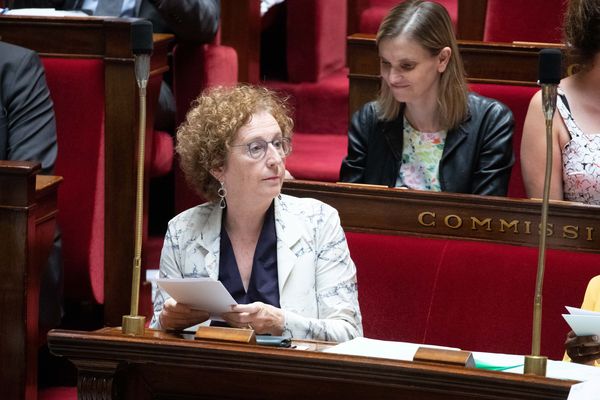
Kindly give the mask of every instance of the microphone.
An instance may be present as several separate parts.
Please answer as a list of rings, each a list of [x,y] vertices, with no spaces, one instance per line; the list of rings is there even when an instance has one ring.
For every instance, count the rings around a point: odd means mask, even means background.
[[[539,54],[539,83],[542,88],[542,110],[545,119],[546,135],[546,160],[541,213],[540,232],[538,254],[538,261],[534,301],[532,339],[532,354],[525,357],[524,373],[546,376],[547,357],[540,355],[543,281],[545,266],[545,258],[549,197],[552,166],[552,123],[556,107],[557,89],[561,76],[561,52],[557,49],[542,49]]]
[[[145,92],[149,76],[150,62],[150,58],[153,48],[153,30],[152,23],[147,20],[140,19],[132,23],[131,28],[131,48],[134,55],[135,75],[138,87]]]
[[[562,55],[560,50],[556,49],[542,49],[539,54],[539,79],[538,83],[542,86],[542,108],[546,121],[552,120],[556,107],[557,87],[561,78],[561,61]]]
[[[139,114],[137,176],[135,231],[135,245],[132,276],[132,289],[130,315],[122,316],[122,333],[140,336],[145,333],[145,317],[138,315],[141,266],[141,256],[143,221],[144,168],[145,150],[146,114],[146,92],[150,69],[150,58],[153,48],[152,23],[146,20],[136,20],[131,25],[131,49],[134,56],[134,63],[135,77],[139,92]]]

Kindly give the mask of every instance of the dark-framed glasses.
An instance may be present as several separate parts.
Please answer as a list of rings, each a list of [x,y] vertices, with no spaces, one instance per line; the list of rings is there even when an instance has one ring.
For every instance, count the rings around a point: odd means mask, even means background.
[[[282,138],[277,138],[270,141],[266,141],[261,139],[255,140],[251,142],[246,144],[236,145],[231,145],[231,147],[247,147],[247,153],[251,158],[256,159],[260,159],[264,158],[268,150],[268,146],[270,143],[282,158],[288,156],[292,149],[290,138],[284,137]]]

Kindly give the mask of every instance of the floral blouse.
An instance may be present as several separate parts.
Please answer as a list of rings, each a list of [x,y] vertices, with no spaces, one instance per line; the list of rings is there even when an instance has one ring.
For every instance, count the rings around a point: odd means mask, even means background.
[[[571,113],[565,93],[559,87],[557,101],[557,108],[568,130],[571,139],[562,150],[563,174],[563,195],[565,200],[575,201],[589,204],[600,205],[600,132],[589,134],[584,133],[576,123]]]
[[[412,189],[435,191],[441,191],[439,176],[439,165],[442,155],[447,133],[446,130],[435,132],[421,132],[412,127],[406,118],[404,118],[403,127],[404,125],[403,140],[404,145],[403,150],[402,162],[395,187],[406,187]]]

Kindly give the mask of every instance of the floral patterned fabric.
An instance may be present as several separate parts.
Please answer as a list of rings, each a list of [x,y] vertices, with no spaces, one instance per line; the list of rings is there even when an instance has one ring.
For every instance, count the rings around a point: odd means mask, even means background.
[[[326,204],[314,199],[282,195],[274,200],[275,225],[277,244],[277,263],[280,306],[284,313],[285,323],[283,335],[295,338],[342,342],[362,335],[362,320],[358,300],[356,268],[351,258],[345,236],[336,210]],[[192,278],[207,277],[217,280],[219,276],[222,211],[216,202],[194,207],[183,212],[170,221],[163,246],[160,263],[159,278]],[[149,327],[161,330],[159,315],[169,295],[159,287],[153,298],[154,314]]]
[[[563,195],[565,200],[575,201],[589,204],[600,205],[600,132],[587,134],[582,131],[573,118],[564,92],[558,88],[557,107],[570,135],[571,139],[562,150],[563,174]]]
[[[421,132],[412,127],[406,118],[403,119],[404,133],[402,163],[395,187],[406,187],[410,189],[437,191],[441,191],[441,187],[439,179],[439,165],[442,155],[447,133],[446,130],[431,133],[427,132]]]

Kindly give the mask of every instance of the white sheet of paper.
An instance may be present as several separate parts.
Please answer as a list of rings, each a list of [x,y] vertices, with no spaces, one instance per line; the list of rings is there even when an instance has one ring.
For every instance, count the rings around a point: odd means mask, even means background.
[[[597,378],[573,385],[572,384],[567,400],[587,400],[600,399],[600,379]]]
[[[179,303],[185,304],[195,309],[204,310],[208,311],[211,315],[211,319],[231,310],[231,306],[237,303],[220,281],[209,278],[190,278],[166,279],[162,278],[157,280],[157,284]]]
[[[579,336],[596,335],[600,335],[600,315],[579,314],[562,314],[563,317],[569,325],[574,332]]]
[[[360,337],[341,343],[323,351],[325,352],[350,355],[385,358],[406,361],[412,361],[416,352],[419,347],[426,347],[456,350],[460,349],[446,347],[402,342],[386,341]]]
[[[81,11],[58,10],[51,8],[24,8],[20,9],[12,9],[7,11],[4,15],[30,16],[38,16],[61,17],[89,17],[89,15]]]
[[[569,314],[576,315],[600,315],[600,312],[598,312],[587,310],[582,309],[568,306],[565,306],[565,307],[569,313]]]
[[[412,361],[416,352],[419,347],[429,347],[456,350],[460,350],[456,348],[402,342],[386,341],[359,337],[324,350],[324,352],[340,354],[383,358],[407,361]],[[600,368],[567,362],[548,360],[546,377],[557,379],[567,379],[581,381],[592,379],[600,379]],[[502,372],[523,374],[524,355],[518,355],[482,352],[472,352],[476,363],[484,363],[499,366],[515,366]]]

